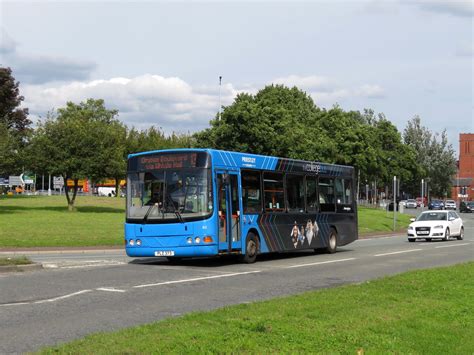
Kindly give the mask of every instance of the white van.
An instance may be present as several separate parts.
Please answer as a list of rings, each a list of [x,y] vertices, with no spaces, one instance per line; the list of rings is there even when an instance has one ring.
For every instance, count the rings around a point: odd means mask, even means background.
[[[111,187],[98,187],[97,193],[98,191],[98,196],[105,196],[112,197],[116,195],[115,190],[115,188]]]

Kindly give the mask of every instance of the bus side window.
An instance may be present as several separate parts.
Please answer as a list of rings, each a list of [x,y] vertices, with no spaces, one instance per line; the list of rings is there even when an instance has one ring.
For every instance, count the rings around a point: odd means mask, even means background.
[[[336,179],[335,180],[335,184],[336,198],[336,202],[338,205],[345,204],[345,197],[344,180],[338,178]]]
[[[282,212],[285,210],[283,180],[283,174],[279,173],[270,173],[264,172],[264,191],[265,211],[270,212]]]
[[[344,183],[345,191],[345,198],[346,204],[352,204],[352,184],[350,180],[344,180],[345,184]]]
[[[334,183],[334,179],[330,178],[319,178],[319,200],[320,204],[321,212],[335,212],[335,206]]]
[[[304,205],[304,194],[305,196],[304,187],[304,181],[303,176],[299,175],[292,175],[288,174],[286,177],[286,192],[288,207],[288,212],[305,212]]]
[[[337,212],[352,212],[352,188],[351,181],[347,179],[341,179],[337,178],[335,181],[336,198],[337,208]]]
[[[242,171],[241,177],[242,181],[242,189],[243,205],[244,213],[260,213],[262,210],[261,185],[261,179],[260,172],[254,171]]]
[[[306,179],[306,191],[307,207],[307,211],[310,212],[317,212],[318,210],[317,188],[317,179],[314,177],[307,176]]]

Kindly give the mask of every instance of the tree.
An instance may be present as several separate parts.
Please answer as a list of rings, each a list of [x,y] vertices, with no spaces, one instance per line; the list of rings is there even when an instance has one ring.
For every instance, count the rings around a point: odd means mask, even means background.
[[[19,94],[19,82],[15,82],[11,69],[0,67],[0,123],[4,125],[9,129],[21,135],[25,133],[29,128],[31,122],[28,118],[28,108],[20,108],[21,103],[25,98]]]
[[[419,191],[419,183],[423,177],[427,179],[429,188],[432,195],[442,197],[447,195],[451,185],[451,178],[456,172],[456,160],[454,150],[451,144],[448,143],[445,129],[441,134],[435,133],[433,134],[430,130],[422,125],[420,116],[416,116],[408,122],[403,134],[404,142],[414,150],[417,164],[421,167],[419,173],[414,180],[417,188]]]
[[[210,123],[212,127],[194,135],[196,146],[278,156],[311,160],[322,160],[322,155],[329,142],[324,134],[318,127],[317,117],[319,110],[309,95],[295,87],[291,89],[281,85],[270,85],[261,90],[255,95],[244,93],[238,95],[232,105],[224,108],[221,119],[217,116]]]
[[[18,141],[4,124],[0,123],[0,176],[9,174],[13,173],[17,173],[20,168],[18,155],[19,155],[19,150]]]
[[[10,68],[6,68],[0,67],[0,175],[6,175],[20,172],[23,164],[21,164],[23,152],[30,129],[31,122],[28,118],[28,108],[20,108],[21,103],[24,99],[19,93],[19,83],[15,81]]]
[[[30,166],[37,171],[43,171],[53,174],[62,176],[64,180],[67,203],[70,211],[74,210],[74,204],[78,189],[78,179],[83,178],[90,178],[96,181],[109,175],[122,167],[121,162],[123,158],[123,147],[120,142],[124,142],[125,130],[121,123],[115,118],[117,111],[106,109],[103,100],[89,99],[79,104],[68,102],[66,107],[58,109],[56,113],[50,113],[44,122],[40,122],[32,138],[28,151],[31,158]],[[67,183],[71,179],[74,183],[72,195]]]

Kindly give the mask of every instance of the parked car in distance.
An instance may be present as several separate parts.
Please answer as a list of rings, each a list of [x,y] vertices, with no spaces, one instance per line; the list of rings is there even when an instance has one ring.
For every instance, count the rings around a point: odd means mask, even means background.
[[[408,242],[414,242],[418,239],[424,239],[429,242],[433,239],[442,239],[446,241],[455,236],[458,240],[462,240],[464,237],[464,232],[463,221],[455,211],[425,211],[419,215],[416,219],[412,218],[412,222],[409,226],[407,232]]]
[[[461,201],[460,206],[460,212],[465,213],[474,213],[474,201],[464,202],[466,201]]]
[[[444,207],[447,211],[449,209],[453,210],[456,210],[456,202],[453,200],[446,200],[444,203]]]
[[[406,202],[405,207],[408,208],[415,208],[415,209],[417,208],[417,204],[416,200],[412,199],[408,199]]]
[[[442,210],[444,209],[444,205],[443,201],[439,200],[431,200],[429,204],[428,205],[428,209],[431,210]]]

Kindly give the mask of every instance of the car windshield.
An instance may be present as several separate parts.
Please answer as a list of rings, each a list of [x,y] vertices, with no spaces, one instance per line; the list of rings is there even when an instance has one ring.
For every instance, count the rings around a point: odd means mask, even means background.
[[[430,212],[428,213],[424,213],[418,216],[419,217],[415,220],[418,221],[435,221],[439,220],[442,221],[446,221],[447,219],[447,213],[443,212]]]
[[[454,204],[456,202],[453,200],[446,200],[446,203]]]
[[[167,169],[143,172],[130,173],[128,176],[128,186],[127,217],[133,219],[142,219],[146,222],[164,222],[167,220],[183,220],[189,218],[204,217],[210,215],[213,209],[212,202],[212,192],[210,180],[210,169],[200,168],[180,168],[176,169]]]
[[[467,205],[471,207],[474,207],[474,202],[468,202]]]
[[[412,203],[416,203],[416,201],[411,199],[409,200],[407,200],[407,202]]]

